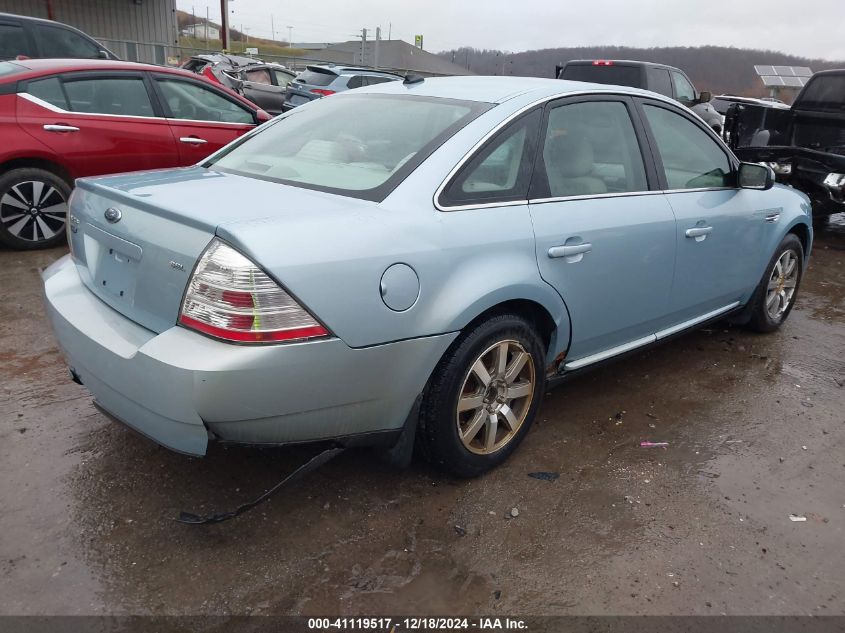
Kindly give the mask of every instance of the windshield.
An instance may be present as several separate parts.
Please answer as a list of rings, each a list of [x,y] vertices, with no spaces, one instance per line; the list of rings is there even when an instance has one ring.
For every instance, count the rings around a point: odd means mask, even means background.
[[[821,75],[812,78],[805,88],[795,106],[801,109],[826,110],[833,110],[840,111],[845,109],[845,75]]]
[[[381,201],[418,165],[448,138],[492,105],[485,103],[402,95],[367,94],[359,95],[348,94],[321,99],[296,109],[216,156],[204,165],[217,170],[370,200]]]

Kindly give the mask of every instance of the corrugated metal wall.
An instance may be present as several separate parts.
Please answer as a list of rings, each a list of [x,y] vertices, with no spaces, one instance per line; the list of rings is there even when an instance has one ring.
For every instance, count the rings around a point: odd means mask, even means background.
[[[48,5],[52,5],[53,19],[74,26],[97,39],[124,59],[132,59],[125,42],[137,42],[137,61],[164,63],[168,48],[179,44],[174,0],[48,0],[0,0],[0,12],[4,12],[43,18],[49,18]]]

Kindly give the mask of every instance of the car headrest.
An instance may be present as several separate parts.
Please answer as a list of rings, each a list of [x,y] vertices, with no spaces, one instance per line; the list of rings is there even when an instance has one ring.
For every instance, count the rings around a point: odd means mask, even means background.
[[[575,131],[563,131],[548,140],[544,153],[547,161],[547,170],[556,172],[560,177],[573,178],[585,176],[591,173],[594,168],[594,155],[592,146],[583,133]]]

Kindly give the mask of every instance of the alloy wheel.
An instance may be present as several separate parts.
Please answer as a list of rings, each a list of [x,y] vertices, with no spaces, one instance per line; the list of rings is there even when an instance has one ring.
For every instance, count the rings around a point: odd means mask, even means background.
[[[66,197],[56,187],[39,180],[27,180],[12,185],[0,198],[0,222],[9,233],[15,237],[26,241],[35,242],[48,240],[65,230],[68,209]]]
[[[798,263],[798,255],[792,250],[786,250],[779,257],[772,271],[767,287],[767,292],[765,304],[765,308],[768,315],[773,321],[779,320],[788,309],[794,297],[797,288],[799,268]]]
[[[480,354],[467,373],[458,399],[456,417],[459,438],[466,449],[475,454],[484,455],[495,453],[513,440],[526,418],[530,409],[536,381],[534,358],[518,341],[506,340],[495,343]]]

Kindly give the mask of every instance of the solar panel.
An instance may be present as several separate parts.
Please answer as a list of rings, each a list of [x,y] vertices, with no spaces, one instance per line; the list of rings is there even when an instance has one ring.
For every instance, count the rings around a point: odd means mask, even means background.
[[[754,65],[755,71],[761,79],[766,87],[778,87],[801,88],[806,84],[808,79],[813,73],[811,69],[807,67],[779,66],[764,65]]]

